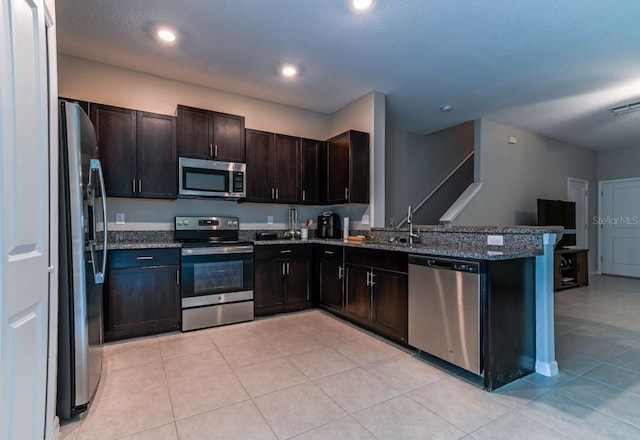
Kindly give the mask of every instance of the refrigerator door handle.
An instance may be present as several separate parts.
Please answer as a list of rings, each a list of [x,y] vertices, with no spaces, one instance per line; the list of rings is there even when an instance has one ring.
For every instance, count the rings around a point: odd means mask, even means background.
[[[98,159],[91,159],[90,164],[90,172],[97,171],[99,179],[103,213],[103,221],[104,225],[103,236],[102,266],[100,271],[96,271],[95,262],[93,265],[95,284],[100,284],[104,283],[106,269],[107,253],[107,244],[108,246],[107,238],[108,234],[107,221],[106,193],[103,174],[101,164]],[[96,231],[96,225],[95,210],[94,212],[93,218],[94,224],[94,235]],[[95,260],[93,256],[95,243],[95,240],[91,247],[92,259]],[[96,207],[92,205],[92,210]]]

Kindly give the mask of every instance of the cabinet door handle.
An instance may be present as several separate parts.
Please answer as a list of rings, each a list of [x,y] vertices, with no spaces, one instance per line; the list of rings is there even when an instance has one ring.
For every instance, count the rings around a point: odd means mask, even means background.
[[[286,269],[285,264],[287,263],[282,263],[282,274],[283,276],[286,275]]]
[[[275,190],[276,189],[272,188],[271,195],[271,199],[275,199]]]
[[[327,255],[334,255],[335,253],[334,251],[330,251],[326,250],[323,252]]]
[[[370,274],[368,271],[366,274],[366,286],[369,287],[370,285]]]
[[[218,144],[214,145],[214,157],[217,157],[218,155],[218,145],[216,145]]]
[[[132,179],[132,193],[136,193],[136,183],[135,179]]]
[[[180,270],[178,270],[180,269],[176,270],[176,284],[180,285]]]
[[[290,253],[293,251],[291,250],[281,250],[280,253],[283,254]]]
[[[339,266],[338,269],[338,279],[343,279],[344,275],[344,268],[341,266]]]
[[[278,200],[279,198],[279,188],[276,188],[275,191],[276,196],[275,199]]]
[[[306,191],[304,190],[302,190],[302,201],[305,201],[306,199]]]
[[[370,285],[373,286],[376,284],[374,280],[375,275],[372,271],[370,274]]]
[[[139,256],[135,258],[138,260],[153,260],[154,257],[152,256]]]
[[[291,274],[290,273],[290,263],[288,262],[286,263],[287,267],[287,275]]]
[[[213,146],[211,143],[209,146],[209,156],[212,157],[213,157]]]
[[[141,184],[141,179],[138,179],[138,192],[141,193],[142,193]]]
[[[345,199],[348,199],[349,197],[349,188],[345,187]]]

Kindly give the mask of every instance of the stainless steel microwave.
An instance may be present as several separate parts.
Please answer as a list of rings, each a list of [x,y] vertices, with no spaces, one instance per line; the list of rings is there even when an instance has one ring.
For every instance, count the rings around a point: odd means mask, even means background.
[[[226,162],[179,157],[179,189],[178,193],[180,197],[215,197],[233,199],[237,199],[246,197],[246,164],[242,163]]]

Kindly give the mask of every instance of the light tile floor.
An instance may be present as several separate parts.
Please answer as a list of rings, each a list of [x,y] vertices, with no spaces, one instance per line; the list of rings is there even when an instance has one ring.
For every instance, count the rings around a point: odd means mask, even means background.
[[[110,344],[104,350],[104,374],[93,405],[85,416],[62,427],[62,440],[105,439],[387,439],[640,439],[640,280],[592,275],[590,286],[556,293],[556,345],[561,374],[552,378],[533,374],[488,394],[475,383],[418,357],[318,310],[273,317],[236,325]]]

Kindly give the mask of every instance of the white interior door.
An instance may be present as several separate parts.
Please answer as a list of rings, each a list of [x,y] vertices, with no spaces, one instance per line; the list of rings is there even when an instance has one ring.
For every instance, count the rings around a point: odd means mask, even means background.
[[[0,169],[2,176],[0,229],[2,234],[0,267],[2,288],[0,292],[0,439],[42,439],[45,434],[45,412],[47,381],[49,267],[49,114],[47,52],[44,0],[3,0],[0,13]]]
[[[568,178],[568,200],[576,203],[576,248],[583,249],[588,249],[588,181],[574,178]]]
[[[600,247],[601,253],[601,270],[603,274],[608,274],[635,277],[640,277],[640,179],[628,179],[616,181],[601,182],[601,196],[599,220]]]

